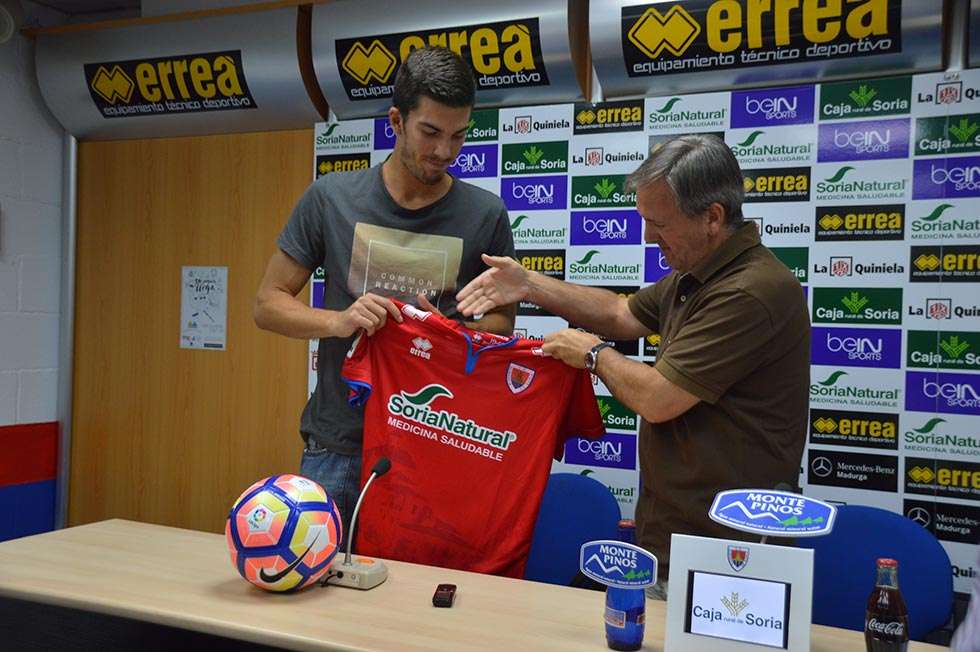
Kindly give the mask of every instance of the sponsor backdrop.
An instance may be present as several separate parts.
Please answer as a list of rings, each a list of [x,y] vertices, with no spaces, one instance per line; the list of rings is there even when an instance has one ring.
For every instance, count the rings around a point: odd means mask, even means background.
[[[644,100],[494,109],[474,112],[467,141],[452,171],[457,176],[500,195],[508,208],[519,261],[529,269],[577,283],[605,287],[626,297],[670,272],[657,246],[643,243],[642,221],[622,183],[655,144],[684,133],[711,133],[723,138],[745,169],[746,215],[756,223],[764,242],[789,267],[806,290],[813,326],[811,413],[799,480],[805,494],[835,502],[873,505],[908,515],[940,538],[953,559],[956,591],[968,591],[980,529],[980,71],[965,71],[954,79],[935,74],[768,89],[648,98]],[[633,516],[638,490],[637,455],[638,417],[595,379],[595,392],[609,434],[599,441],[571,440],[555,470],[587,474],[606,484],[620,502],[624,516]],[[315,174],[362,169],[385,160],[395,142],[384,118],[316,126]],[[537,339],[569,324],[531,303],[519,306],[518,334]],[[615,343],[620,352],[651,365],[656,359],[660,338]],[[322,275],[314,277],[313,303],[322,300]],[[310,386],[314,383],[315,349],[311,347]]]

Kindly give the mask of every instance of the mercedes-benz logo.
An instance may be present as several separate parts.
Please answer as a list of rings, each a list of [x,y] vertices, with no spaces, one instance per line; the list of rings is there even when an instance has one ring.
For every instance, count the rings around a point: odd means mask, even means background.
[[[927,509],[920,507],[913,507],[907,511],[907,517],[921,526],[925,528],[928,527],[931,521],[931,515]]]
[[[828,458],[821,456],[814,458],[811,462],[811,469],[814,475],[821,477],[827,477],[833,472],[833,464]]]

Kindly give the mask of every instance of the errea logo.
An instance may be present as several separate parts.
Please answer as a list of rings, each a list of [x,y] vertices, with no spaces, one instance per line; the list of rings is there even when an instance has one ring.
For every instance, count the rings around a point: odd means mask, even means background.
[[[380,41],[374,39],[367,48],[359,41],[355,42],[341,63],[343,69],[361,84],[366,85],[375,80],[382,85],[387,83],[398,61],[395,57]]]
[[[701,32],[701,27],[681,5],[674,5],[663,15],[654,7],[649,7],[628,32],[629,41],[651,59],[655,59],[665,50],[676,56],[682,56]]]
[[[427,338],[417,337],[412,340],[412,345],[409,350],[412,355],[428,360],[432,358],[430,352],[433,347],[432,343]]]

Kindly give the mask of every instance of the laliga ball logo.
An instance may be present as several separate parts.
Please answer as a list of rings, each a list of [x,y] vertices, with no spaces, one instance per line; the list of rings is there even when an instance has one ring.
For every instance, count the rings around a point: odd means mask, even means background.
[[[232,562],[243,578],[262,589],[279,592],[297,590],[314,583],[325,574],[337,551],[343,528],[335,503],[320,485],[302,476],[287,474],[265,478],[255,483],[242,493],[231,508],[225,528],[226,538]]]

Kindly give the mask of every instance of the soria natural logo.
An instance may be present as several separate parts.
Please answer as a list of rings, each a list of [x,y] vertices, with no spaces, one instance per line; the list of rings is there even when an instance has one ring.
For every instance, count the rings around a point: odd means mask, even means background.
[[[479,424],[473,420],[465,418],[451,411],[434,409],[431,404],[441,397],[453,400],[454,394],[446,387],[439,384],[429,384],[414,393],[400,392],[391,395],[388,400],[387,407],[390,413],[416,423],[476,441],[500,450],[507,450],[518,438],[517,434],[511,431],[499,431]]]
[[[895,407],[899,393],[899,389],[891,389],[867,387],[856,387],[843,384],[838,385],[841,378],[848,376],[848,372],[838,369],[825,379],[810,385],[810,392],[811,400],[815,402],[841,404],[870,405],[878,406]]]

